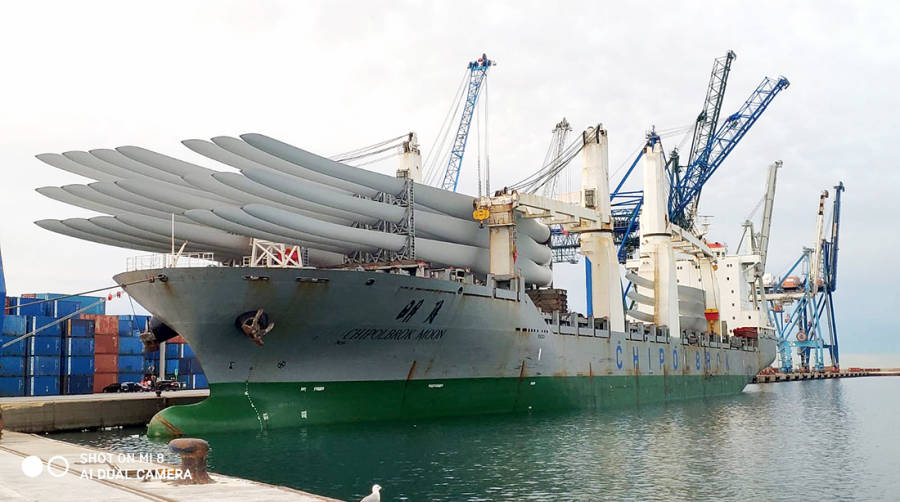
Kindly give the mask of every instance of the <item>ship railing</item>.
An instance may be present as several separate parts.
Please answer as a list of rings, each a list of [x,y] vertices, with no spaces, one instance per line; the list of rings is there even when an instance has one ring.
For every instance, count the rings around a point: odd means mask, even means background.
[[[595,318],[591,316],[585,317],[577,313],[560,313],[558,310],[551,313],[543,313],[542,316],[545,322],[550,328],[551,332],[558,335],[577,336],[584,336],[602,338],[609,338],[610,334],[609,327],[609,321],[605,318]]]
[[[217,260],[214,253],[208,252],[198,252],[194,253],[166,254],[160,254],[140,255],[126,258],[126,271],[134,271],[167,268],[213,267],[221,267],[222,263]]]

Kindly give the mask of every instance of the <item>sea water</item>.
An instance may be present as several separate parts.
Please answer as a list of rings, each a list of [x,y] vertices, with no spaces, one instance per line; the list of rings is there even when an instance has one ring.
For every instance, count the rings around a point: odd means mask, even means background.
[[[750,385],[738,396],[602,411],[482,416],[422,421],[351,424],[201,436],[210,442],[209,467],[214,472],[292,487],[321,495],[354,501],[368,494],[372,483],[381,484],[383,501],[525,501],[666,500],[900,500],[900,377],[872,377]],[[59,434],[55,438],[114,451],[166,454],[169,461],[177,463],[179,459],[166,451],[165,442],[148,439],[140,428]]]

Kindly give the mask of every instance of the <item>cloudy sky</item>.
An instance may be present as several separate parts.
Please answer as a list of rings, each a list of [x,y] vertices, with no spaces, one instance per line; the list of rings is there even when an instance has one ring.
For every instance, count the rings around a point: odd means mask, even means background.
[[[736,247],[742,223],[762,195],[767,164],[781,159],[769,271],[781,274],[812,241],[818,193],[842,180],[846,183],[837,305],[843,353],[900,353],[900,337],[892,315],[900,303],[900,267],[896,264],[899,173],[895,167],[900,56],[899,9],[891,2],[529,2],[145,2],[35,2],[4,2],[0,22],[5,69],[0,88],[5,103],[0,114],[0,236],[8,287],[12,294],[42,291],[72,292],[106,285],[136,252],[76,241],[35,227],[33,220],[93,215],[39,196],[33,188],[86,181],[36,161],[34,154],[135,144],[220,169],[178,144],[181,139],[262,132],[326,156],[416,130],[425,151],[432,144],[468,61],[485,52],[499,64],[490,74],[489,148],[494,186],[516,181],[541,166],[553,125],[565,116],[577,131],[600,121],[608,129],[613,172],[641,143],[648,128],[668,129],[688,125],[700,110],[712,60],[730,49],[737,52],[725,101],[725,114],[736,110],[764,76],[785,75],[792,81],[705,188],[700,213],[714,215],[711,236]],[[557,269],[557,284],[570,288],[574,306],[584,305],[579,265]],[[462,173],[461,191],[474,192],[474,166],[468,162]],[[393,164],[375,168],[390,173]]]

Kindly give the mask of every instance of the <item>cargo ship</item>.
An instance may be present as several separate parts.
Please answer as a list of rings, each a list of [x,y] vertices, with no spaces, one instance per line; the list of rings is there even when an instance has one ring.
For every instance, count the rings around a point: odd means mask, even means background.
[[[236,430],[259,430],[327,423],[580,408],[594,409],[736,394],[775,358],[775,342],[764,304],[761,255],[733,255],[698,232],[671,223],[667,213],[665,164],[660,143],[650,136],[643,150],[643,194],[639,244],[623,268],[619,263],[610,200],[606,130],[597,125],[582,134],[582,191],[574,204],[508,188],[477,198],[421,184],[421,161],[413,134],[407,141],[396,178],[337,162],[259,134],[183,142],[197,153],[239,169],[241,173],[215,171],[137,147],[38,155],[45,163],[98,181],[89,184],[37,189],[48,197],[110,215],[85,219],[41,220],[36,224],[57,233],[104,244],[158,253],[159,261],[135,260],[114,280],[154,315],[150,330],[142,336],[149,349],[180,334],[194,350],[209,380],[210,396],[200,404],[165,408],[150,421],[148,434],[164,436]],[[570,313],[561,290],[552,288],[551,229],[580,235],[580,252],[588,258],[590,315]]]

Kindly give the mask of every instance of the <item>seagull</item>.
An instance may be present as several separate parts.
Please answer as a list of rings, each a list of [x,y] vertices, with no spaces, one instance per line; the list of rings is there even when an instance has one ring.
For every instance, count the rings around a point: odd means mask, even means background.
[[[360,502],[380,502],[381,500],[380,494],[381,486],[375,483],[372,487],[372,493],[360,500]]]

